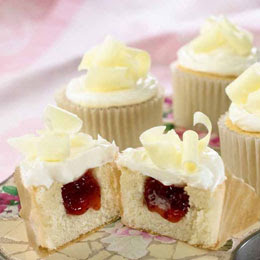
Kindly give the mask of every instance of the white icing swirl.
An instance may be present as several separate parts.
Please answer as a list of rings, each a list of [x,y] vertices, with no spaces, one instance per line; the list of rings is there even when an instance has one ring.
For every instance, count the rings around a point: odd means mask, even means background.
[[[256,114],[251,113],[246,110],[242,104],[240,105],[238,105],[234,103],[233,102],[230,106],[229,111],[229,118],[232,122],[232,123],[240,128],[245,131],[252,132],[260,132],[260,116]]]
[[[82,106],[93,107],[108,107],[130,105],[140,103],[148,100],[153,97],[157,95],[159,89],[157,80],[153,77],[149,75],[145,79],[141,79],[137,81],[136,86],[131,88],[125,89],[106,92],[100,92],[92,91],[91,89],[85,88],[85,75],[71,80],[69,84],[66,89],[66,96],[72,103],[78,104]]]
[[[214,74],[218,75],[229,76],[238,76],[249,67],[260,59],[260,53],[258,49],[252,47],[251,53],[246,56],[241,56],[230,51],[228,48],[224,47],[219,48],[209,53],[196,53],[190,44],[187,44],[180,49],[177,54],[178,58],[178,64],[185,68],[191,69],[191,70]]]
[[[219,184],[223,183],[226,178],[225,176],[224,165],[222,160],[218,153],[212,149],[207,147],[203,152],[199,163],[196,172],[188,173],[184,170],[180,168],[167,168],[162,169],[155,165],[147,154],[143,147],[137,149],[129,148],[122,152],[117,160],[117,164],[121,167],[125,167],[156,179],[165,185],[187,185],[198,188],[214,190]]]
[[[199,35],[189,43],[181,48],[178,52],[178,61],[181,66],[192,70],[224,76],[238,76],[251,65],[258,61],[260,57],[260,53],[253,45],[253,37],[251,33],[235,25],[222,15],[215,17],[211,17],[206,20],[200,31]]]
[[[84,146],[76,147],[72,147],[69,157],[62,161],[53,162],[43,161],[38,158],[31,160],[27,158],[23,160],[20,164],[20,170],[23,183],[25,187],[34,186],[40,186],[42,185],[48,188],[56,181],[65,184],[73,181],[77,179],[84,174],[87,170],[92,168],[99,167],[114,160],[118,152],[118,148],[116,147],[114,143],[110,143],[100,137],[99,136],[98,140],[92,140],[92,145],[88,144],[88,147]]]

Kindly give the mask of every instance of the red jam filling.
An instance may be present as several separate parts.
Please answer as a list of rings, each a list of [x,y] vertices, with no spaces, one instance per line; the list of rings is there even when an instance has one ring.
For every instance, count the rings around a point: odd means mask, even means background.
[[[84,214],[89,208],[93,208],[95,210],[99,210],[101,206],[101,196],[100,187],[97,181],[93,175],[92,170],[88,170],[84,175],[75,181],[64,185],[61,192],[62,193],[63,203],[67,214],[78,215]]]
[[[189,197],[183,187],[178,187],[173,185],[167,186],[164,185],[160,182],[150,177],[146,179],[144,189],[144,200],[149,210],[153,212],[156,212],[169,221],[174,223],[179,221],[185,216],[188,211],[189,205]]]

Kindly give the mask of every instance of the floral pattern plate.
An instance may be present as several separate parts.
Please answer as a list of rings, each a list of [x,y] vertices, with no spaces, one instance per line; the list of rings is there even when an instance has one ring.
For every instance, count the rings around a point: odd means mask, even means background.
[[[238,237],[231,240],[219,251],[210,251],[196,248],[182,242],[166,237],[153,235],[126,227],[121,224],[120,220],[107,226],[100,230],[76,242],[57,252],[43,258],[41,257],[29,246],[24,223],[18,214],[20,206],[17,190],[13,182],[13,177],[0,186],[0,258],[14,260],[85,260],[83,259],[97,260],[108,259],[113,260],[136,259],[145,259],[149,260],[156,259],[176,259],[188,260],[192,259],[201,260],[223,260],[230,259],[232,249],[243,239]],[[171,108],[172,102],[171,98],[166,98],[164,106],[164,117],[165,123],[168,129],[174,128]],[[217,136],[212,136],[210,145],[217,149],[219,144],[219,140]],[[182,135],[184,129],[176,129],[178,134]],[[259,229],[260,224],[257,224],[251,231]]]
[[[128,228],[121,224],[120,220],[107,226],[100,230],[78,241],[55,253],[43,258],[40,256],[29,246],[24,221],[18,216],[19,206],[19,199],[17,195],[17,191],[12,178],[0,188],[0,260],[2,255],[3,259],[22,260],[78,260],[88,259],[95,260],[109,259],[113,260],[136,259],[177,259],[220,260],[225,260],[230,258],[231,252],[231,243],[229,242],[223,250],[218,252],[204,250],[190,246],[186,244],[167,237],[152,235],[148,233]]]

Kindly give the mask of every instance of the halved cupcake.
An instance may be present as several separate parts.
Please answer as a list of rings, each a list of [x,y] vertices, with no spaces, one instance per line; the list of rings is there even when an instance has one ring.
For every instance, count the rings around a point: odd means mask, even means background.
[[[76,114],[83,120],[83,126],[82,131],[87,133],[95,138],[99,135],[112,142],[114,140],[121,150],[130,147],[136,147],[140,146],[139,135],[146,129],[162,124],[162,113],[163,95],[156,78],[149,73],[150,67],[150,57],[148,53],[142,50],[131,48],[126,46],[122,43],[108,36],[103,43],[95,47],[85,54],[79,67],[80,70],[87,70],[87,74],[77,78],[72,79],[68,85],[57,93],[55,97],[58,106]]]
[[[212,120],[213,132],[218,132],[218,128],[217,123],[220,116],[228,110],[230,102],[225,92],[225,88],[229,84],[251,65],[258,61],[260,58],[259,50],[253,46],[253,36],[247,31],[235,25],[223,16],[218,17],[210,17],[201,28],[200,35],[184,46],[180,48],[177,54],[178,58],[171,66],[173,77],[173,88],[174,102],[173,104],[174,118],[176,125],[190,129],[193,127],[193,120],[192,116],[194,112],[199,111],[203,112]]]
[[[118,152],[118,148],[100,137],[96,141],[89,135],[78,132],[82,126],[82,121],[75,115],[62,109],[48,105],[44,115],[45,129],[39,131],[39,135],[30,135],[9,139],[9,143],[21,152],[25,157],[17,168],[15,175],[15,179],[21,203],[20,216],[25,220],[30,243],[37,248],[45,248],[49,250],[54,250],[86,233],[93,231],[112,221],[116,220],[119,216],[119,180],[120,174],[114,162],[115,157]]]
[[[181,141],[173,129],[166,134],[163,126],[150,129],[143,133],[140,137],[143,147],[136,149],[128,148],[120,154],[117,162],[122,172],[120,180],[121,198],[121,221],[129,227],[175,238],[203,248],[217,249],[221,246],[234,234],[257,222],[260,216],[260,200],[252,188],[241,180],[230,176],[225,176],[224,165],[219,154],[207,146],[211,132],[211,122],[204,114],[197,112],[194,116],[194,124],[201,123],[207,127],[209,133],[200,141],[196,132],[190,130],[185,132]]]

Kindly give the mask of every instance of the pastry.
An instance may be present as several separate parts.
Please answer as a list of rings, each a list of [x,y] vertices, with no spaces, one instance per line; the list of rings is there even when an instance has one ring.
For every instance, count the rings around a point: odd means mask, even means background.
[[[101,136],[111,142],[114,140],[121,150],[130,147],[136,147],[140,145],[139,136],[143,131],[151,127],[162,124],[162,109],[163,97],[162,90],[154,76],[149,73],[150,67],[150,57],[148,53],[141,50],[128,47],[122,43],[108,36],[103,43],[95,47],[85,54],[79,66],[79,70],[88,70],[85,75],[72,79],[68,85],[57,92],[56,97],[56,102],[58,106],[76,114],[83,120],[83,126],[82,131],[87,133],[94,137]]]
[[[62,109],[49,105],[45,111],[44,117],[45,129],[39,131],[38,135],[28,135],[10,139],[9,143],[22,153],[24,157],[15,173],[15,179],[21,203],[20,216],[25,220],[29,241],[34,248],[43,248],[50,251],[55,250],[86,233],[93,231],[119,218],[119,180],[120,174],[114,162],[118,150],[116,146],[99,137],[96,141],[90,136],[79,132],[83,122],[75,115]]]
[[[122,172],[120,180],[121,198],[121,222],[131,228],[143,230],[156,234],[168,236],[203,248],[216,249],[223,245],[232,235],[256,223],[260,215],[260,200],[252,188],[239,179],[225,175],[224,164],[219,154],[208,146],[211,130],[210,119],[200,112],[194,114],[194,124],[201,123],[207,127],[209,133],[199,141],[197,133],[191,130],[185,132],[182,142],[173,129],[165,134],[165,127],[161,126],[152,128],[144,132],[140,137],[143,147],[135,149],[131,148],[127,149],[120,154],[117,163]],[[243,198],[243,205],[240,204]]]

